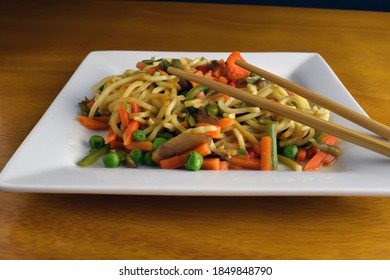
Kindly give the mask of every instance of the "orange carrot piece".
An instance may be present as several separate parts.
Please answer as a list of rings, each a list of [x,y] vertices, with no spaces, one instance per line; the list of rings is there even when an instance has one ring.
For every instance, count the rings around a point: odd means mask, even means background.
[[[168,73],[163,70],[159,69],[158,68],[158,72],[159,72],[164,76],[168,76]]]
[[[207,71],[204,75],[204,77],[210,79],[214,79],[214,78],[212,74],[212,70]]]
[[[103,122],[108,123],[108,122],[110,118],[110,116],[108,115],[103,115],[99,116],[93,117],[94,120],[97,120]]]
[[[126,129],[129,123],[130,119],[129,113],[126,110],[124,102],[119,105],[119,114],[121,122],[123,129]]]
[[[205,133],[213,138],[220,138],[221,136],[221,128],[220,126],[207,123],[201,123],[199,122],[195,124],[195,127],[206,126],[214,126],[218,129],[212,131],[208,131]]]
[[[147,65],[145,62],[139,61],[141,62],[137,62],[136,67],[141,70],[145,68]]]
[[[150,141],[142,141],[136,142],[138,141],[133,141],[128,144],[124,146],[129,150],[137,149],[137,148],[145,152],[153,151],[153,143]]]
[[[200,76],[204,76],[203,72],[200,70],[197,71],[193,74]],[[195,87],[197,86],[200,85],[194,82],[190,81],[190,82],[194,88]]]
[[[203,165],[202,163],[201,169],[208,170],[220,170],[220,159],[218,158],[204,158],[203,161]]]
[[[159,69],[159,67],[157,66],[153,66],[155,67],[152,67],[146,70],[146,73],[150,75],[153,75],[155,71],[158,71]]]
[[[92,107],[95,101],[95,98],[90,99],[92,100],[88,100],[90,101],[86,104],[88,109],[90,110]]]
[[[109,131],[109,132],[106,138],[106,143],[110,143],[116,141],[117,141],[117,136],[113,129],[110,126]]]
[[[250,75],[250,71],[247,70],[235,64],[235,61],[238,60],[245,61],[241,55],[239,51],[233,51],[229,56],[226,61],[226,63],[228,71],[228,77],[234,82],[242,78],[246,78]]]
[[[332,155],[327,153],[323,160],[322,159],[322,164],[325,165],[330,165],[335,161],[335,157]]]
[[[122,141],[113,141],[109,142],[111,149],[118,149],[125,150],[126,148],[123,143]]]
[[[203,157],[212,153],[209,145],[208,143],[204,143],[194,148],[181,154],[170,157],[165,159],[161,159],[159,162],[161,168],[166,169],[174,169],[183,167],[187,158],[189,154],[189,153],[194,151],[197,152]]]
[[[179,123],[185,128],[188,128],[188,122],[187,121],[183,121]]]
[[[261,160],[259,159],[250,159],[242,158],[235,156],[233,156],[230,161],[231,167],[230,165],[229,169],[239,169],[241,168],[246,169],[257,170],[261,170]],[[238,167],[240,168],[235,168]]]
[[[138,121],[134,120],[130,120],[128,125],[123,135],[123,142],[125,146],[129,145],[133,140],[133,135],[132,135],[134,131],[135,131],[139,128],[140,124]]]
[[[269,136],[265,136],[263,137],[262,137],[260,142],[261,150],[261,170],[272,170],[272,159],[271,161],[272,153],[272,138]]]
[[[304,161],[306,157],[306,149],[304,148],[298,148],[298,152],[296,157],[296,161],[299,162]]]
[[[220,98],[223,98],[225,101],[229,99],[230,97],[229,95],[221,93],[222,94],[218,94],[212,97],[210,97],[210,100],[217,102]]]
[[[234,120],[229,118],[222,118],[217,121],[216,125],[220,126],[222,130],[227,128],[234,124]]]
[[[256,143],[255,143],[253,147],[253,151],[256,155],[260,156],[261,154],[261,143],[260,141]]]
[[[134,102],[130,102],[131,109],[131,113],[137,113],[141,112],[141,109],[139,105],[137,104],[139,103],[137,103],[133,101]]]
[[[216,81],[223,83],[224,84],[228,84],[228,82],[229,82],[227,78],[223,76],[218,77],[218,80]]]
[[[323,159],[325,158],[327,154],[325,152],[319,151],[306,163],[306,164],[303,169],[305,171],[311,171],[316,169],[320,167],[322,164]]]
[[[94,130],[104,130],[109,128],[109,125],[105,122],[103,122],[98,120],[92,119],[88,117],[84,116],[77,116],[76,119],[85,127]]]
[[[223,170],[228,170],[229,168],[229,163],[226,161],[224,161],[220,160],[220,168],[218,169]]]
[[[218,60],[218,62],[219,66],[214,69],[212,74],[215,78],[224,77],[226,75],[227,71],[225,61],[222,59]]]
[[[321,141],[329,145],[335,145],[337,140],[337,138],[335,136],[327,134],[327,135],[324,136],[320,138]]]

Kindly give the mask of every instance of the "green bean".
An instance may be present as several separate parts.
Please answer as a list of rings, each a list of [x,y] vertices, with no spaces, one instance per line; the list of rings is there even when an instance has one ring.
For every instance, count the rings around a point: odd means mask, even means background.
[[[141,61],[144,62],[146,64],[150,65],[154,63],[154,60],[150,59],[146,59]]]
[[[109,152],[110,148],[110,146],[111,145],[107,144],[105,146],[89,154],[77,163],[78,166],[84,167],[88,166],[92,164],[99,158]]]
[[[268,123],[266,126],[266,134],[271,137],[272,141],[272,149],[271,153],[272,167],[273,170],[277,170],[278,168],[277,146],[277,138],[276,123]]]
[[[339,156],[340,152],[340,150],[338,147],[331,145],[327,144],[324,142],[320,140],[317,141],[313,138],[309,140],[313,145],[314,146],[322,151],[323,151],[332,155],[336,157]]]
[[[190,90],[189,91],[186,95],[186,97],[185,95],[186,100],[191,100],[195,98],[200,92],[208,90],[207,89],[207,87],[201,86],[196,86],[194,87]]]

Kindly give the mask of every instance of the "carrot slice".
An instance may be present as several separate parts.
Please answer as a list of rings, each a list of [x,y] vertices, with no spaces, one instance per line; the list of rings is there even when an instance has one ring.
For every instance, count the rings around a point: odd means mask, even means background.
[[[145,62],[141,61],[139,62],[137,62],[136,67],[137,68],[141,70],[147,66],[147,64]]]
[[[236,167],[242,168],[245,169],[257,170],[261,170],[261,160],[259,159],[252,159],[242,158],[235,156],[233,156],[230,161],[231,165],[230,169],[237,169]]]
[[[229,168],[229,163],[226,161],[224,161],[220,160],[220,170],[228,170]]]
[[[303,170],[306,171],[310,171],[314,170],[318,168],[322,165],[323,160],[326,156],[328,154],[324,153],[326,152],[318,151],[306,164]]]
[[[125,103],[121,103],[119,106],[119,114],[121,122],[123,129],[126,129],[129,123],[130,119],[129,113],[127,112],[125,107]]]
[[[110,143],[115,141],[117,140],[117,136],[113,129],[110,126],[109,131],[109,132],[106,138],[106,143]]]
[[[88,117],[84,116],[77,116],[76,119],[85,127],[94,130],[104,130],[109,128],[109,125],[105,122],[103,122],[98,120],[92,119]]]
[[[240,60],[245,61],[241,55],[239,51],[233,51],[229,56],[226,61],[228,72],[228,77],[234,82],[242,78],[246,78],[250,75],[250,71],[247,70],[235,64],[235,60]]]
[[[140,107],[137,103],[133,101],[134,102],[130,102],[131,109],[131,113],[137,113],[141,112],[141,108]]]
[[[327,135],[324,136],[320,138],[321,141],[329,145],[335,145],[337,140],[337,138],[335,136],[327,134]]]
[[[95,102],[95,98],[93,98],[90,100],[89,101],[87,104],[87,108],[90,110]]]
[[[137,149],[137,148],[145,152],[153,151],[153,143],[150,141],[133,141],[128,144],[124,146],[129,150]]]
[[[218,77],[218,82],[220,82],[224,84],[228,84],[228,82],[229,82],[227,78],[223,76],[219,76],[221,77]]]
[[[223,130],[233,125],[234,124],[234,120],[229,118],[222,118],[218,120],[216,124],[221,127],[222,131]]]
[[[272,138],[269,136],[266,136],[262,137],[260,142],[261,152],[261,170],[272,170]]]
[[[335,157],[332,155],[327,153],[323,160],[322,159],[322,164],[325,165],[330,165],[335,161]]]
[[[203,161],[203,165],[202,163],[201,169],[208,170],[220,170],[220,159],[218,158],[204,158]]]
[[[221,98],[223,98],[226,102],[230,97],[230,96],[226,94],[221,93],[223,94],[218,94],[214,96],[209,98],[211,100],[216,102]]]
[[[304,161],[306,157],[306,149],[302,148],[298,148],[298,152],[296,157],[296,161],[299,162]]]
[[[199,122],[195,124],[195,127],[206,126],[214,126],[218,129],[212,131],[208,131],[205,133],[213,138],[220,138],[221,136],[221,128],[220,126],[207,123],[201,123]]]
[[[204,76],[203,72],[200,70],[197,71],[193,74],[200,76]],[[195,87],[197,86],[200,85],[194,82],[190,81],[190,82],[194,88]]]
[[[111,148],[112,149],[116,149],[125,150],[126,148],[123,143],[122,141],[113,141],[109,143]]]
[[[135,131],[139,128],[140,124],[138,121],[134,120],[130,120],[128,125],[123,135],[123,142],[125,146],[129,145],[133,140],[133,135],[132,135],[134,131]]]
[[[151,75],[155,74],[153,73],[159,70],[159,67],[157,66],[153,66],[155,67],[152,67],[147,70],[146,69],[147,74]]]

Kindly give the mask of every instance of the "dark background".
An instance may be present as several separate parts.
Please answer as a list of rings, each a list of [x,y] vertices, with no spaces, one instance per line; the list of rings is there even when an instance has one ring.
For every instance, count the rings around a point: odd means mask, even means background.
[[[165,2],[191,2],[214,3],[239,4],[262,5],[282,6],[295,7],[325,8],[336,9],[364,10],[373,11],[381,11],[390,12],[390,0],[354,0],[356,1],[348,0],[347,1],[341,0],[322,0],[308,1],[300,0],[302,1],[286,0],[186,0],[171,0]],[[156,0],[161,1],[163,0]]]

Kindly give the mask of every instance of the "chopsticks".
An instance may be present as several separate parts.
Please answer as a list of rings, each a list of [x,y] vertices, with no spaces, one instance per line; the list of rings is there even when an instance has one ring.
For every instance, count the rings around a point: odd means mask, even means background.
[[[263,78],[289,90],[311,101],[316,104],[321,106],[355,123],[389,140],[390,138],[390,128],[383,124],[370,118],[351,109],[345,106],[308,89],[301,86],[276,75],[267,71],[250,64],[241,60],[236,60],[236,64],[258,75]]]
[[[181,78],[192,81],[207,87],[252,104],[274,113],[291,119],[320,131],[333,135],[339,138],[365,148],[388,157],[390,157],[390,144],[364,134],[362,134],[350,129],[318,118],[312,115],[279,104],[267,99],[249,93],[243,90],[209,79],[190,73],[174,67],[168,67],[167,72]]]

